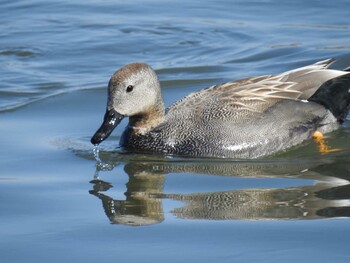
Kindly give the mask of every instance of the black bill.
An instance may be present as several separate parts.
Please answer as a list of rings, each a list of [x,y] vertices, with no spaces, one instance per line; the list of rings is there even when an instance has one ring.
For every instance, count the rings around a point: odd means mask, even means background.
[[[109,137],[109,136],[117,125],[119,124],[124,117],[124,116],[113,110],[107,110],[105,114],[103,122],[101,126],[96,132],[91,139],[91,143],[95,145],[99,144],[104,140]]]

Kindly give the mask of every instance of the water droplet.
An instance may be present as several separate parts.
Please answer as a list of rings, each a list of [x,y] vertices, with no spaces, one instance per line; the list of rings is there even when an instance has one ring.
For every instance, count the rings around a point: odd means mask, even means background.
[[[100,150],[98,145],[95,145],[93,149],[93,154],[96,161],[96,171],[107,170],[111,170],[113,169],[113,165],[111,165],[102,161],[100,157]],[[98,178],[98,171],[96,175],[95,173],[95,177],[97,176]]]
[[[97,162],[102,162],[99,156],[99,150],[100,152],[99,147],[98,145],[94,145],[93,151],[94,157]]]

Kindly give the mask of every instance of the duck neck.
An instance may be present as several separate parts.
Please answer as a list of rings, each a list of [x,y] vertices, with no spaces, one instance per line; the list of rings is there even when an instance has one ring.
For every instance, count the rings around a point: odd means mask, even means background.
[[[129,118],[129,126],[133,129],[135,133],[140,134],[144,134],[146,133],[159,124],[164,120],[165,113],[163,101],[159,105],[155,106],[148,110],[143,113],[133,116]]]

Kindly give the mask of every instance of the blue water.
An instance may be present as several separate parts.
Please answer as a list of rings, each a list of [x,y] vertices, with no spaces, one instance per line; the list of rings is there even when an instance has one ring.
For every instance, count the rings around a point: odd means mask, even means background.
[[[350,220],[350,115],[341,129],[327,136],[327,144],[342,151],[322,155],[311,141],[277,156],[253,161],[170,158],[148,155],[126,154],[118,150],[117,142],[126,123],[122,122],[100,149],[101,164],[95,160],[90,138],[102,121],[106,102],[106,87],[111,74],[124,64],[135,61],[147,62],[156,69],[159,76],[166,105],[193,91],[226,81],[251,76],[276,73],[332,57],[338,60],[331,66],[340,70],[350,65],[350,26],[348,1],[237,1],[92,1],[7,1],[2,0],[0,7],[0,138],[1,145],[0,202],[0,262],[261,262],[349,262]]]

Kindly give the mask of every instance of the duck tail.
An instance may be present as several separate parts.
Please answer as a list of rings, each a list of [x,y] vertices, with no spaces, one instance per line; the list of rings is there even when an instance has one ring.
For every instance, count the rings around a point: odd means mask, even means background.
[[[322,105],[329,110],[330,110],[337,120],[341,123],[345,120],[348,113],[350,109],[350,73],[329,80],[322,84],[320,87],[308,100],[309,101],[315,102]]]

